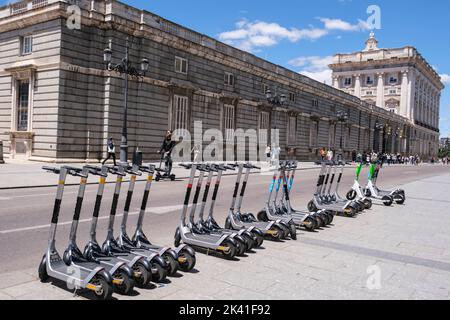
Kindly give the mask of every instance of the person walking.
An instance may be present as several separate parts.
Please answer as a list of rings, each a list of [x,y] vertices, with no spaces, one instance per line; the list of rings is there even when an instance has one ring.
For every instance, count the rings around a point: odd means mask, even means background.
[[[334,154],[332,150],[329,150],[327,153],[327,159],[328,161],[332,161],[333,160]]]
[[[271,149],[270,145],[267,145],[265,151],[266,156],[266,160],[267,164],[269,164],[270,166],[271,158]]]
[[[109,138],[107,142],[107,151],[108,155],[106,159],[102,162],[102,166],[103,165],[111,158],[113,159],[114,165],[115,166],[117,166],[116,161],[115,149],[115,145],[113,139],[111,138]]]
[[[325,148],[321,148],[320,153],[321,161],[324,161],[327,154],[327,152]]]

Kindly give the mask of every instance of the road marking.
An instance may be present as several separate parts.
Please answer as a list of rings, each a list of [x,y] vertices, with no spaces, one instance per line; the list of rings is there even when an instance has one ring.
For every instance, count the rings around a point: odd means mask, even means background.
[[[161,215],[172,212],[180,210],[183,208],[183,205],[176,206],[168,206],[151,208],[151,209],[147,211],[147,214],[154,214]],[[13,229],[5,230],[0,231],[0,234],[8,234],[21,232],[49,228],[51,224],[47,224],[43,225],[40,225]],[[71,225],[73,221],[58,222],[58,226]],[[92,222],[90,218],[88,219],[83,219],[79,220],[79,224],[80,223]],[[130,216],[138,215],[141,211],[137,211],[133,212],[130,212],[129,215]],[[109,219],[109,215],[107,216],[103,216],[98,218],[98,220],[104,220]],[[119,214],[115,217],[122,217],[124,214]]]

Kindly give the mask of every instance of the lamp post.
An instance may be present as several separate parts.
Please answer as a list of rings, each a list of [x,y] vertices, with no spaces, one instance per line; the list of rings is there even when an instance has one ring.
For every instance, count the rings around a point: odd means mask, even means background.
[[[266,92],[266,96],[267,102],[275,106],[277,106],[281,107],[285,105],[287,101],[286,95],[284,94],[279,95],[277,94],[274,95],[271,90],[267,90]],[[272,154],[279,158],[280,150],[279,145],[274,146],[273,144],[275,139],[274,139],[271,132],[271,138],[270,136],[272,148]],[[272,123],[275,122],[275,125],[271,125],[274,130],[274,132],[277,128],[277,124],[278,116],[276,119],[272,119]],[[275,131],[273,134],[276,134]],[[277,111],[276,108],[275,111]]]
[[[116,64],[112,63],[112,50],[109,48],[104,49],[104,61],[107,67],[107,70],[119,72],[120,74],[124,76],[124,96],[122,134],[120,148],[120,163],[128,163],[128,131],[127,127],[128,121],[127,122],[128,108],[128,76],[139,77],[145,76],[145,73],[148,71],[149,63],[148,59],[144,58],[140,61],[140,65],[139,69],[132,66],[129,60],[129,42],[127,37],[126,42],[126,46],[125,57],[123,57],[120,63]]]
[[[379,142],[380,140],[380,131],[384,129],[384,125],[378,122],[378,121],[375,123],[376,137],[373,138],[376,139],[376,148],[373,148],[378,152],[376,153],[380,152]]]
[[[342,160],[343,148],[343,124],[345,123],[349,120],[349,116],[348,112],[340,110],[336,112],[336,114],[338,121],[340,124],[341,133],[340,136],[340,157]]]

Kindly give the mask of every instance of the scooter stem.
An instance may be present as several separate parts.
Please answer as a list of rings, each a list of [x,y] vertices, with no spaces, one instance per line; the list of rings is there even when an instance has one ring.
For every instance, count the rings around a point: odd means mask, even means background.
[[[80,184],[74,214],[71,226],[71,232],[70,230],[69,240],[70,244],[75,245],[76,245],[76,237],[79,220],[85,192],[86,188],[87,178],[89,171],[85,166],[82,171],[82,175],[83,175],[80,180]]]
[[[68,171],[64,168],[61,168],[60,170],[57,191],[54,206],[51,223],[49,235],[49,241],[48,243],[49,251],[52,252],[56,251],[55,240],[57,225],[58,223],[62,200],[64,191],[65,183]]]

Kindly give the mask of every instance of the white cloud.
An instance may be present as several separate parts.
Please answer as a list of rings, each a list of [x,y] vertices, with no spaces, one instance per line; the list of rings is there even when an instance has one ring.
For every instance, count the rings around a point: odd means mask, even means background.
[[[350,31],[364,31],[371,30],[367,22],[359,19],[357,24],[352,24],[346,21],[339,19],[319,18],[319,19],[324,25],[325,29],[329,30]]]
[[[289,61],[288,64],[294,67],[300,67],[299,73],[309,77],[323,83],[331,84],[332,70],[327,66],[333,62],[333,56],[327,56],[323,57],[317,56],[302,56]]]
[[[220,33],[217,37],[222,41],[231,45],[250,52],[254,52],[259,48],[264,47],[268,47],[276,45],[281,41],[285,40],[296,43],[302,40],[317,40],[327,35],[332,31],[354,32],[368,30],[367,24],[360,19],[356,25],[339,19],[317,18],[323,23],[323,27],[319,28],[312,26],[302,29],[292,27],[288,28],[280,25],[281,24],[261,21],[257,21],[251,22],[245,19],[240,20],[234,25],[236,29]]]
[[[441,80],[444,84],[450,84],[450,75],[446,74],[440,74]]]

